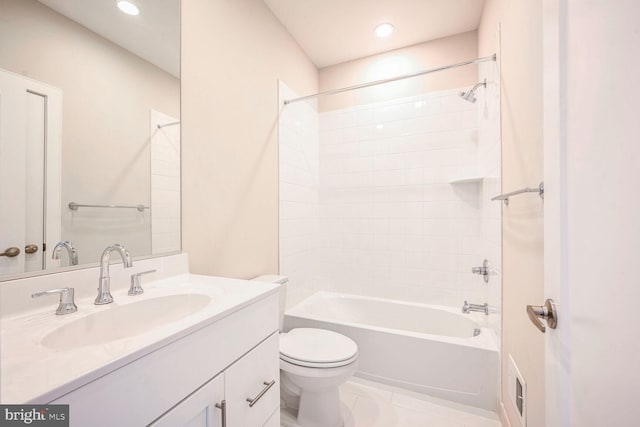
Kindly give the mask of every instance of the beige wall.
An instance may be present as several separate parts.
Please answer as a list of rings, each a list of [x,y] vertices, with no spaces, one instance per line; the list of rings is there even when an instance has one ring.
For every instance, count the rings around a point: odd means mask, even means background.
[[[135,211],[90,210],[79,211],[74,218],[66,207],[69,202],[117,204],[149,204],[150,200],[150,108],[179,118],[180,87],[178,79],[50,9],[35,0],[0,0],[0,67],[59,88],[63,91],[62,174],[63,237],[72,241],[78,246],[80,262],[97,261],[101,251],[106,245],[116,242],[126,244],[135,257],[151,253],[149,212],[139,216]]]
[[[182,3],[182,39],[183,201],[183,250],[189,253],[191,272],[245,278],[278,271],[278,152],[277,147],[278,107],[278,79],[282,80],[299,94],[312,93],[317,90],[317,70],[292,38],[271,13],[262,0],[190,0]]]
[[[486,55],[496,50],[498,24],[501,24],[501,51],[502,165],[503,189],[507,191],[527,186],[536,186],[543,178],[542,101],[542,11],[540,2],[515,2],[507,0],[486,0],[485,9],[478,32],[479,55]],[[543,204],[536,195],[524,195],[512,200],[509,206],[503,208],[503,322],[502,399],[513,426],[519,426],[506,394],[507,364],[509,353],[513,357],[528,385],[528,427],[545,426],[544,393],[544,337],[528,320],[525,310],[526,304],[540,304],[544,303],[543,284]]]
[[[321,92],[434,68],[476,58],[478,48],[477,31],[472,31],[453,36],[439,39],[343,63],[321,69],[319,73],[319,88]],[[326,111],[345,108],[355,105],[381,101],[424,93],[430,91],[449,89],[477,84],[478,72],[477,66],[474,65],[368,88],[343,93],[320,98],[319,107],[321,111]]]

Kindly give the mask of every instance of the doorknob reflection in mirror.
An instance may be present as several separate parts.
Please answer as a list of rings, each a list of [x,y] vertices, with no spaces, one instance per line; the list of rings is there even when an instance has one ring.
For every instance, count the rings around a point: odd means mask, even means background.
[[[543,318],[551,329],[556,329],[558,321],[557,311],[555,304],[552,299],[547,299],[544,306],[537,306],[527,305],[526,309],[529,318],[532,322],[542,333],[546,333],[546,327],[542,320]]]
[[[32,244],[30,244],[25,246],[25,253],[30,254],[36,253],[38,250],[38,245]]]
[[[20,253],[20,249],[16,247],[9,247],[11,248],[7,248],[4,252],[0,253],[0,256],[13,257],[15,257],[19,255]]]

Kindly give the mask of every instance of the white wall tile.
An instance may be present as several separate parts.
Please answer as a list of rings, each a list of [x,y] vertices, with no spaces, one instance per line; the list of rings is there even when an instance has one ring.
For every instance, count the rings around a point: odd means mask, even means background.
[[[342,145],[338,145],[341,139],[343,116],[339,114],[328,114],[323,116],[323,133],[319,131],[319,118],[315,105],[308,103],[290,104],[282,109],[279,121],[279,166],[280,220],[279,225],[280,243],[280,274],[289,276],[290,284],[287,289],[287,305],[291,306],[308,296],[317,290],[320,236],[318,223],[319,213],[319,140],[323,139],[323,155],[336,158],[342,155]],[[280,99],[298,97],[284,83],[280,82]]]
[[[320,257],[324,266],[342,265],[331,275],[334,289],[348,293],[365,292],[398,299],[458,305],[462,303],[463,263],[468,261],[463,250],[478,249],[479,245],[463,245],[465,233],[477,235],[481,217],[481,207],[477,202],[479,188],[454,188],[448,181],[464,166],[474,166],[478,159],[476,122],[477,112],[474,105],[463,101],[456,95],[458,90],[406,98],[393,102],[361,106],[346,110],[320,114],[320,170],[337,172],[320,175],[320,213],[332,221],[320,221]],[[350,146],[339,149],[329,147],[345,142],[331,129],[340,125],[352,132],[359,142],[358,150]],[[387,280],[374,280],[375,288],[363,288],[370,271],[382,269]]]
[[[500,205],[487,200],[500,191],[499,93],[495,84],[485,93],[480,88],[476,104],[463,101],[455,90],[427,94],[318,114],[312,109],[298,109],[288,118],[286,111],[280,117],[281,219],[281,273],[295,275],[291,285],[297,289],[292,299],[298,299],[315,289],[320,289],[460,307],[464,299],[477,303],[490,302],[499,314],[499,287],[487,287],[479,276],[469,272],[487,256],[500,272]],[[451,185],[449,180],[481,173],[493,177],[476,184]],[[492,81],[497,82],[497,73],[484,70]],[[308,128],[295,127],[295,120]]]
[[[158,125],[176,122],[178,119],[151,109],[150,116],[151,137],[150,141],[151,149],[151,248],[153,254],[179,251],[181,247],[180,188],[180,125],[167,126],[160,129]]]

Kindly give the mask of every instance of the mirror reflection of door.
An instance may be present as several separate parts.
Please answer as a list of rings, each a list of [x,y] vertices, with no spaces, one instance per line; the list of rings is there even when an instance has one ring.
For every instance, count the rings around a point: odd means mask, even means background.
[[[0,274],[15,274],[46,269],[59,264],[47,257],[47,246],[52,247],[60,238],[60,140],[61,118],[61,91],[49,85],[0,69],[0,253]]]

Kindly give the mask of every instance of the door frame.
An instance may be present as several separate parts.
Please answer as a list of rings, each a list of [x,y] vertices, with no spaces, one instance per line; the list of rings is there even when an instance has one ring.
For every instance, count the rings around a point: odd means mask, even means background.
[[[563,360],[566,355],[568,340],[568,329],[562,319],[563,315],[568,313],[567,248],[568,243],[567,178],[566,115],[566,64],[566,2],[562,0],[544,0],[542,4],[543,11],[543,122],[544,168],[545,195],[544,208],[544,286],[545,298],[554,299],[559,315],[559,325],[557,329],[547,328],[545,335],[545,398],[546,426],[568,426],[570,422],[567,408],[569,400],[567,360]]]

